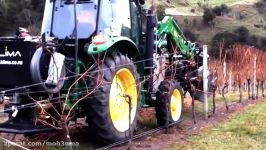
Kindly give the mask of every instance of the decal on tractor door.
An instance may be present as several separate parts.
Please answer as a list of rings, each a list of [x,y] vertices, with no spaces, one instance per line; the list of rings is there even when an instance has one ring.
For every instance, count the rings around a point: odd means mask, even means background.
[[[23,65],[23,61],[14,61],[4,60],[0,60],[0,65]]]
[[[5,48],[5,53],[4,54],[0,54],[0,58],[3,57],[21,57],[21,53],[19,51],[15,51],[9,52],[7,49],[7,45]]]
[[[4,53],[0,53],[0,59],[1,59],[0,61],[0,65],[23,65],[23,61],[11,60],[2,60],[1,58],[9,58],[22,57],[21,53],[18,51],[11,51],[13,52],[8,51],[8,47],[6,45],[5,48]]]

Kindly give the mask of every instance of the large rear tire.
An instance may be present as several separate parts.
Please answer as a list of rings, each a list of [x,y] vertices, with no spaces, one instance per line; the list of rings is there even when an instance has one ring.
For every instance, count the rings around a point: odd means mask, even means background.
[[[111,55],[107,55],[105,58],[103,63],[97,67],[94,68],[89,75],[93,78],[88,78],[88,84],[90,88],[95,89],[92,95],[90,95],[84,104],[86,114],[90,132],[104,145],[128,138],[129,134],[129,105],[128,101],[131,99],[131,131],[135,130],[136,124],[136,119],[139,102],[139,83],[137,71],[135,66],[133,62],[126,56],[120,53],[114,53]],[[97,87],[101,82],[103,83]]]
[[[166,125],[166,124],[168,120],[168,123],[176,123],[180,122],[182,118],[183,104],[183,92],[182,88],[178,82],[172,82],[172,81],[167,79],[167,80],[162,81],[159,87],[159,89],[157,93],[156,94],[156,106],[155,104],[156,116],[158,125],[161,126]],[[169,110],[169,115],[167,114],[168,112]]]

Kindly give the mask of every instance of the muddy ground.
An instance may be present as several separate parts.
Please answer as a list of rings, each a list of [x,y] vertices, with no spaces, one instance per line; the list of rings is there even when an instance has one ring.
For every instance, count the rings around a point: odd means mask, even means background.
[[[165,134],[165,131],[160,131],[153,134],[133,141],[130,149],[144,150],[149,149],[156,150],[160,150],[164,149],[169,145],[176,142],[180,142],[181,143],[186,141],[186,137],[192,135],[197,134],[203,129],[226,121],[231,118],[234,113],[239,113],[251,105],[255,105],[266,101],[261,99],[257,100],[245,100],[241,103],[236,102],[230,104],[229,111],[226,111],[225,107],[222,105],[218,107],[214,116],[211,112],[212,108],[210,108],[209,118],[205,122],[203,113],[197,110],[197,122],[198,123],[194,124],[191,116],[191,99],[187,98],[185,101],[185,105],[183,122],[179,126],[175,126],[171,128],[167,134]],[[94,144],[93,139],[90,135],[89,131],[86,130],[85,125],[85,119],[79,120],[77,125],[72,125],[70,130],[71,134],[71,138],[73,142],[77,142],[80,144],[73,149],[79,150],[100,148],[99,146]],[[53,132],[53,133],[42,134],[28,138],[22,135],[16,135],[12,134],[0,133],[1,136],[9,140],[14,141],[45,141],[43,140],[52,141],[64,141],[64,133],[58,133]],[[139,115],[139,122],[138,131],[145,131],[157,127],[156,125],[155,112],[153,108],[142,108]],[[65,149],[65,147],[49,147],[30,147],[28,148],[41,150],[60,149]],[[128,148],[127,144],[122,146],[113,148],[115,150],[123,150]],[[2,142],[0,145],[0,149],[10,149],[10,147],[5,147]],[[19,149],[18,147],[14,146],[13,149]],[[195,105],[201,105],[198,101]],[[92,142],[87,142],[91,140]]]

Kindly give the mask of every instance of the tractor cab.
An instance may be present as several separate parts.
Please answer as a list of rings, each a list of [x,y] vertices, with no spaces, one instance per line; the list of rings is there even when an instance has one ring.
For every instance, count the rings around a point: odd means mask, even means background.
[[[78,44],[78,49],[79,57],[84,57],[93,55],[104,51],[118,41],[127,41],[131,43],[123,42],[124,45],[128,45],[130,47],[136,47],[140,49],[145,46],[141,46],[142,41],[141,32],[141,18],[140,20],[141,12],[141,4],[145,4],[143,0],[100,0],[79,0],[75,1],[71,0],[46,0],[41,32],[48,37],[53,37],[61,41],[65,41],[65,45],[68,52],[73,52],[74,48],[68,48],[69,44],[73,46]],[[132,57],[138,55],[137,50],[129,52]],[[76,39],[78,42],[74,42]],[[114,41],[112,42],[106,42],[108,41]]]
[[[52,0],[54,1],[47,0],[45,6],[45,8],[41,33],[45,33],[46,35],[56,37],[60,39],[64,39],[65,37],[74,38],[75,38],[75,29],[75,20],[74,7],[73,3],[67,3],[67,1],[63,0]],[[81,3],[83,4],[78,3],[76,7],[77,19],[78,38],[83,39],[81,38],[85,39],[89,37],[94,33],[96,29],[97,11],[98,0],[91,0],[89,1],[84,1],[87,3]]]
[[[101,34],[107,36],[123,36],[130,37],[131,35],[132,20],[131,17],[133,17],[130,12],[131,8],[129,7],[135,3],[128,0],[79,0],[75,3],[70,0],[47,0],[45,6],[44,16],[43,20],[41,33],[45,33],[46,35],[63,39],[67,37],[74,39],[75,37],[75,25],[77,28],[77,39],[87,39],[95,35]]]

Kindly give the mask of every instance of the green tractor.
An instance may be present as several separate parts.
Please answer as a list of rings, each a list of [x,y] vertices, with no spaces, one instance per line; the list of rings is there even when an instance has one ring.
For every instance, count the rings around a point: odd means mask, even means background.
[[[130,133],[136,129],[138,111],[140,107],[155,107],[158,125],[162,126],[169,123],[179,123],[182,117],[183,101],[183,91],[188,91],[194,95],[201,95],[193,92],[193,88],[201,84],[201,80],[189,80],[195,78],[200,79],[200,72],[202,64],[202,55],[201,48],[196,44],[186,40],[180,28],[171,16],[167,16],[161,21],[157,23],[153,10],[141,8],[145,0],[46,0],[41,37],[31,37],[22,30],[18,31],[17,37],[6,37],[0,38],[0,85],[1,118],[0,131],[5,132],[23,134],[31,134],[63,128],[61,121],[67,123],[71,120],[85,117],[90,131],[96,138],[106,144],[129,138]]]

